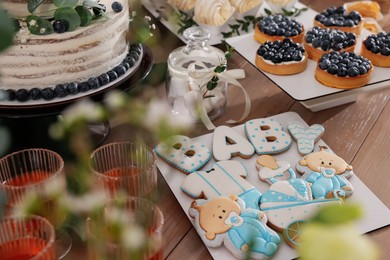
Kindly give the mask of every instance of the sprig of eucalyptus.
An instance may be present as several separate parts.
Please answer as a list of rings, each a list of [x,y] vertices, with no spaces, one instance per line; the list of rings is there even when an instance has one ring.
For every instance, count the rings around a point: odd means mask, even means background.
[[[212,78],[206,85],[207,91],[203,94],[203,98],[209,98],[214,97],[214,95],[210,95],[208,92],[213,90],[214,89],[218,86],[219,80],[218,76],[214,75]],[[226,60],[228,60],[231,56],[234,49],[235,48],[229,45],[224,41],[222,42],[226,45],[226,50],[224,54]],[[217,73],[221,73],[227,70],[227,62],[222,62],[221,64],[215,67],[214,72]]]
[[[272,11],[266,8],[265,7],[264,12],[268,15],[281,14],[285,16],[293,17],[297,17],[298,16],[303,12],[307,11],[309,9],[305,7],[303,8],[298,8],[294,7],[289,11],[284,8],[280,9],[283,11],[280,13],[272,13]]]
[[[6,12],[4,10],[0,9],[0,52],[2,51],[11,45],[13,40],[13,35],[14,27],[10,18]]]
[[[179,19],[178,24],[180,28],[179,27],[178,33],[181,34],[188,28],[189,28],[193,26],[197,26],[197,24],[192,18],[192,16],[188,15],[188,14],[181,11],[179,11]]]
[[[104,6],[100,5],[94,1],[88,0],[84,0],[80,6],[79,0],[53,0],[53,4],[57,7],[49,12],[54,12],[53,18],[46,19],[41,16],[42,15],[48,14],[47,12],[43,13],[36,13],[37,9],[43,2],[43,0],[29,0],[27,5],[28,11],[32,14],[25,18],[26,24],[27,22],[27,27],[32,34],[41,35],[45,35],[52,34],[54,31],[53,26],[50,20],[62,20],[66,21],[67,25],[67,31],[73,31],[80,26],[84,27],[90,25],[94,18],[100,17],[105,15]],[[94,16],[93,15],[90,10],[93,8],[98,11],[99,14]]]

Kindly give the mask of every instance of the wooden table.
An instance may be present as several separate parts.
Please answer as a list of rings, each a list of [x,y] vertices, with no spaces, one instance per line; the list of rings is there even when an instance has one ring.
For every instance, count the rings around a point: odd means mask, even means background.
[[[390,194],[388,190],[390,186],[390,162],[389,158],[390,150],[390,89],[360,95],[356,102],[314,113],[307,109],[276,86],[259,71],[238,54],[234,52],[232,57],[229,61],[229,68],[243,68],[246,73],[246,78],[240,81],[252,98],[252,107],[251,112],[247,120],[252,119],[266,117],[289,111],[297,112],[309,125],[316,123],[323,124],[326,130],[322,139],[340,156],[353,166],[358,177],[390,208]],[[159,174],[159,187],[161,195],[158,203],[164,213],[165,221],[163,234],[165,246],[164,255],[166,259],[211,259],[210,255],[162,176]],[[165,63],[170,52],[183,44],[156,20],[158,43],[153,46],[153,50],[155,63]],[[387,259],[390,255],[390,227],[386,227],[368,234],[368,235],[380,249],[382,259]],[[215,121],[216,125],[222,125],[227,119],[239,117],[242,110],[241,99],[234,99],[234,87],[229,95],[228,107],[224,115]],[[302,2],[315,10],[320,11],[332,5],[341,6],[345,1],[331,0],[320,1],[310,0],[303,0]],[[132,140],[123,127],[112,129],[106,142]],[[380,23],[385,31],[390,31],[390,12]],[[165,86],[163,82],[156,86],[161,98],[165,98]],[[209,132],[199,124],[199,134],[204,134]]]

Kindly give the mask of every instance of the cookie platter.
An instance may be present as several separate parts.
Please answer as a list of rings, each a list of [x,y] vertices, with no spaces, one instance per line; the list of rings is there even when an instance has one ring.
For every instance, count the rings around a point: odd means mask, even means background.
[[[359,173],[355,171],[355,175],[347,180],[352,184],[354,191],[352,196],[346,200],[352,202],[356,202],[361,205],[365,214],[363,219],[358,222],[358,229],[362,234],[390,225],[390,211],[358,177]],[[188,175],[172,167],[160,158],[158,158],[157,163],[158,168],[193,225],[195,226],[194,220],[189,214],[189,209],[194,199],[184,193],[181,187],[183,182]],[[268,190],[269,185],[259,179],[256,167],[256,160],[258,156],[256,152],[251,158],[245,159],[238,156],[233,156],[230,160],[241,162],[244,166],[247,172],[246,180],[263,194]],[[295,171],[295,166],[302,157],[298,152],[297,145],[294,140],[291,147],[287,150],[274,156],[277,161],[287,161]],[[280,123],[284,131],[288,133],[287,124],[293,121],[299,122],[307,126],[303,119],[297,114],[293,112],[282,113],[268,118]],[[298,257],[297,252],[289,246],[282,239],[279,247],[272,259],[293,259]],[[233,255],[223,246],[215,248],[207,247],[210,253],[214,259],[235,259]],[[212,153],[212,145],[213,133],[212,133],[190,139],[195,142],[205,145]],[[199,171],[206,171],[211,169],[216,162],[212,155],[211,158]],[[232,128],[241,136],[247,138],[243,124]],[[316,147],[323,146],[328,146],[321,139],[316,142]],[[301,177],[297,172],[297,178]]]
[[[329,100],[335,99],[341,97],[347,99],[353,95],[390,86],[390,68],[378,67],[375,66],[370,80],[368,84],[361,88],[346,90],[328,87],[318,82],[314,77],[317,64],[314,60],[309,60],[306,70],[300,73],[292,75],[284,76],[275,75],[259,70],[279,87],[294,99],[300,101],[308,101],[323,98]],[[226,40],[228,44],[234,47],[236,51],[242,55],[250,63],[255,66],[256,51],[259,49],[260,44],[254,40],[253,33],[249,33],[249,34],[233,37]],[[299,16],[294,18],[294,19],[303,24],[306,31],[313,27],[313,22],[317,12],[309,8]],[[357,42],[355,50],[356,53],[360,52],[362,39],[371,34],[368,30],[363,29],[362,33],[357,38]],[[304,8],[306,6],[298,2],[296,5],[297,8]],[[335,105],[339,105],[341,101]]]
[[[46,107],[54,107],[58,105],[62,105],[67,104],[84,97],[92,97],[104,92],[112,88],[116,87],[120,85],[133,76],[140,68],[143,61],[145,55],[145,46],[139,44],[138,49],[138,53],[137,58],[133,64],[121,75],[105,84],[97,88],[91,89],[84,91],[77,91],[77,93],[73,94],[68,93],[62,97],[57,97],[52,99],[46,100],[42,98],[35,100],[30,99],[24,102],[20,102],[16,100],[11,101],[7,100],[0,100],[0,109],[24,109]],[[129,50],[129,56],[131,51]]]

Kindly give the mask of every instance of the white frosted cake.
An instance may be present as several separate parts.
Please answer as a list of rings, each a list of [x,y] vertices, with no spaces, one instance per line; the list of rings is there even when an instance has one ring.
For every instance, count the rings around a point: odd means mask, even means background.
[[[101,0],[94,5],[104,5],[104,15],[100,15],[101,9],[88,8],[93,18],[90,24],[84,26],[77,26],[73,31],[59,32],[55,31],[47,35],[40,35],[32,34],[26,24],[25,19],[29,13],[27,9],[28,0],[5,0],[0,3],[2,7],[6,9],[11,16],[20,18],[20,30],[16,33],[14,45],[0,55],[0,89],[8,91],[8,100],[26,101],[31,99],[36,100],[42,98],[48,100],[55,98],[86,91],[90,88],[94,88],[106,84],[121,75],[132,66],[134,62],[123,64],[129,51],[129,47],[126,38],[129,27],[129,10],[127,0]],[[52,10],[56,8],[51,0],[45,0],[33,13],[38,14],[53,16],[53,12],[42,14],[45,10]],[[117,65],[124,65],[125,71],[121,68],[111,78],[104,75],[100,78],[98,77],[114,69]],[[48,87],[55,93],[43,93],[39,94],[37,89],[49,92]],[[17,94],[21,92],[22,97],[14,96],[13,90]],[[140,45],[136,50],[140,56]],[[36,93],[30,93],[32,88]],[[83,1],[78,1],[81,6]],[[53,20],[48,20],[53,24]]]

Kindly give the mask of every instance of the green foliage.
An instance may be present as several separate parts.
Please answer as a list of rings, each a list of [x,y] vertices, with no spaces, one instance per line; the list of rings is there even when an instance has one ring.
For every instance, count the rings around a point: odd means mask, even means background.
[[[4,11],[0,9],[0,51],[4,50],[12,44],[14,31],[14,26],[10,18],[5,11]]]
[[[78,13],[73,9],[69,7],[62,7],[64,8],[59,8],[55,11],[54,16],[55,19],[58,20],[66,20],[69,24],[68,32],[69,31],[74,31],[81,23],[81,19]]]
[[[78,14],[80,18],[80,26],[84,27],[90,25],[92,21],[92,15],[88,8],[87,8],[84,6],[77,6],[75,9],[75,10]]]
[[[321,208],[312,220],[312,221],[327,224],[341,224],[359,219],[363,215],[362,210],[360,206],[355,204],[345,204],[341,205],[333,205]]]
[[[53,31],[54,31],[51,23],[47,20],[43,19],[38,16],[32,15],[31,15],[26,18],[27,26],[29,30],[32,34],[39,35],[45,35],[53,33]]]
[[[72,7],[78,3],[78,0],[53,0],[54,5],[58,7]]]
[[[27,8],[29,12],[33,14],[36,9],[42,4],[43,0],[29,0],[28,3]]]
[[[191,16],[188,15],[188,14],[181,11],[177,14],[179,19],[178,24],[180,28],[179,27],[178,33],[181,34],[188,28],[193,27],[191,26],[197,25],[195,21],[193,20]]]

